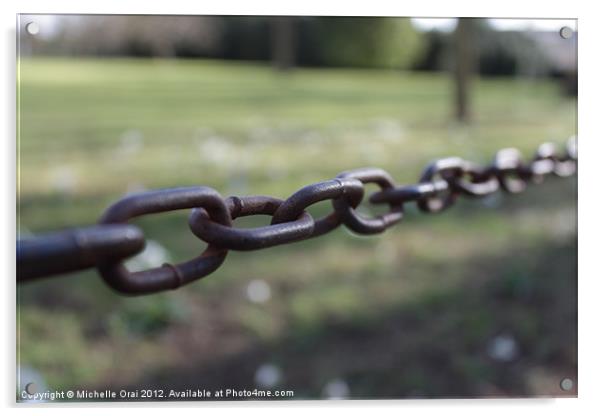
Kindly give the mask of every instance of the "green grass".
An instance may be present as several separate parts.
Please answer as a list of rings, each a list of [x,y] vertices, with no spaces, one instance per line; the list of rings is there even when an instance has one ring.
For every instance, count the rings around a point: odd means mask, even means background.
[[[231,252],[222,268],[205,279],[174,292],[135,299],[113,294],[92,271],[20,287],[20,361],[40,372],[53,388],[184,384],[253,386],[253,370],[263,362],[275,362],[286,371],[283,384],[308,397],[317,397],[328,379],[345,378],[354,397],[395,397],[412,395],[559,394],[554,378],[574,369],[574,304],[557,305],[560,299],[575,297],[575,179],[548,181],[524,194],[488,201],[465,201],[444,214],[427,216],[408,206],[406,222],[382,235],[358,238],[340,228],[326,237],[252,253]],[[401,183],[416,181],[424,164],[435,158],[454,155],[485,163],[500,148],[514,146],[529,154],[543,140],[560,143],[576,131],[575,101],[562,96],[555,82],[514,79],[486,79],[474,81],[474,123],[464,127],[451,121],[451,85],[447,75],[358,70],[300,69],[284,75],[258,64],[197,61],[90,59],[27,59],[20,61],[19,220],[22,231],[33,233],[96,222],[106,207],[129,190],[207,184],[225,195],[267,194],[285,198],[301,186],[333,177],[343,170],[367,166],[382,167]],[[147,237],[160,242],[176,262],[195,256],[204,246],[187,231],[186,212],[137,218]],[[510,369],[489,361],[483,354],[488,340],[500,331],[512,333],[521,343],[521,360]],[[266,304],[250,304],[244,293],[252,278],[268,281],[273,295]],[[327,214],[330,204],[322,202],[309,210],[316,216]],[[236,221],[245,227],[269,223],[267,218]],[[549,315],[558,316],[560,330],[545,326]],[[542,372],[549,384],[528,381]],[[520,381],[513,388],[507,377],[519,377]]]

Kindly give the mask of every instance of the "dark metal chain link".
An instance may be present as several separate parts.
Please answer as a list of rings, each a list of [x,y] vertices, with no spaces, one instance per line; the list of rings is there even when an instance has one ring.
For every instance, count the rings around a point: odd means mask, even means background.
[[[95,267],[107,284],[119,292],[129,294],[144,294],[173,289],[201,278],[215,271],[224,261],[229,250],[241,251],[256,250],[303,240],[326,234],[342,224],[356,233],[365,235],[381,233],[403,219],[405,203],[416,203],[421,211],[429,213],[441,212],[453,205],[460,196],[484,197],[501,189],[509,193],[523,192],[529,183],[541,183],[547,175],[566,177],[575,174],[577,169],[577,146],[575,137],[571,136],[561,154],[553,143],[541,144],[532,158],[526,163],[518,150],[512,148],[499,150],[489,165],[481,166],[457,157],[436,160],[426,167],[417,184],[398,186],[387,172],[372,167],[343,172],[333,179],[305,186],[285,200],[267,196],[222,197],[216,190],[205,186],[164,189],[126,196],[108,208],[96,226],[74,229],[17,240],[17,278],[19,282]],[[126,222],[135,217],[190,208],[188,225],[194,235],[208,244],[204,251],[194,259],[174,265],[169,264],[143,271],[131,272],[123,265],[124,260],[142,251],[145,245],[145,239],[141,229]],[[363,199],[367,182],[375,184],[381,189],[368,197],[371,204],[386,204],[390,207],[385,214],[369,218],[356,211]],[[272,217],[270,225],[248,229],[234,227],[233,222],[237,217],[267,215]],[[331,200],[333,211],[323,218],[314,219],[306,210],[311,204]]]

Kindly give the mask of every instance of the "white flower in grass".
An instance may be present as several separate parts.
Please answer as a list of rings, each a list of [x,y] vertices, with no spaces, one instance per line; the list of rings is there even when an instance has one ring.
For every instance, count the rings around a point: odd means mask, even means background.
[[[488,355],[494,360],[504,362],[508,362],[514,360],[518,355],[518,346],[515,338],[510,335],[498,335],[491,340],[488,345],[487,350]]]
[[[324,387],[322,392],[324,396],[330,399],[344,399],[349,397],[350,391],[347,383],[343,379],[337,378],[328,382]]]
[[[257,279],[250,282],[247,287],[247,297],[251,302],[256,303],[264,303],[268,301],[271,297],[271,289],[269,285],[265,280]]]
[[[157,242],[153,240],[147,240],[145,248],[142,252],[126,261],[126,267],[133,272],[144,270],[149,268],[161,266],[162,264],[171,262],[171,256],[167,249]]]
[[[404,135],[404,131],[401,125],[397,120],[393,119],[379,119],[374,122],[375,132],[376,130],[376,136],[384,141],[389,142],[397,142],[402,140]]]
[[[282,373],[280,369],[272,363],[267,363],[260,366],[257,370],[255,374],[255,382],[258,386],[266,388],[271,388],[277,385],[280,381],[282,377]]]
[[[200,157],[204,160],[217,164],[226,163],[231,162],[237,150],[237,148],[230,143],[228,139],[218,136],[210,136],[203,140],[198,141],[197,144]]]
[[[50,183],[53,189],[58,192],[65,194],[73,194],[75,191],[77,183],[77,176],[75,172],[71,167],[67,166],[61,166],[52,170],[50,177]]]

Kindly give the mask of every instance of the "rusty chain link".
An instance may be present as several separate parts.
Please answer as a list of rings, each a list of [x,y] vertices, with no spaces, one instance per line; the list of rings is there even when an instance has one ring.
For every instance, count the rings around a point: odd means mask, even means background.
[[[342,224],[354,232],[364,235],[381,233],[403,219],[405,203],[415,202],[421,211],[431,213],[443,211],[453,205],[460,196],[484,197],[501,189],[509,193],[523,192],[529,183],[541,183],[548,174],[563,177],[576,174],[577,154],[576,138],[571,136],[561,154],[553,143],[541,144],[530,161],[525,162],[517,149],[510,148],[498,151],[490,165],[481,166],[457,157],[436,160],[425,168],[417,184],[398,186],[387,172],[372,167],[343,172],[333,179],[305,186],[285,200],[267,196],[222,197],[216,190],[203,186],[157,190],[126,196],[107,209],[97,225],[17,240],[17,278],[18,282],[95,267],[108,285],[119,292],[129,294],[153,293],[175,288],[199,279],[215,271],[224,261],[229,250],[245,251],[262,249],[312,238],[328,233]],[[191,208],[188,224],[193,234],[208,245],[202,253],[194,259],[176,265],[168,264],[140,272],[130,272],[123,264],[124,260],[142,251],[146,243],[141,229],[127,223],[130,219],[144,215]],[[369,219],[355,211],[363,199],[367,182],[375,184],[381,189],[368,197],[371,204],[387,204],[390,209],[384,214]],[[237,217],[267,215],[272,217],[270,225],[248,229],[234,227],[233,222]],[[311,204],[331,200],[333,210],[329,215],[316,220],[306,210]]]

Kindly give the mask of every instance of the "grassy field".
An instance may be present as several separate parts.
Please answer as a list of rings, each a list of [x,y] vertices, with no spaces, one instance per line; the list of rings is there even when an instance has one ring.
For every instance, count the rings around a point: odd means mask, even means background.
[[[252,253],[231,252],[222,268],[207,278],[177,291],[139,298],[124,298],[106,287],[93,271],[19,287],[19,365],[41,376],[51,388],[113,387],[250,388],[265,386],[295,390],[295,398],[347,395],[353,397],[493,396],[566,394],[557,387],[561,378],[576,376],[576,179],[548,181],[524,194],[463,201],[442,215],[426,216],[409,207],[405,223],[381,235],[360,238],[341,228],[322,238]],[[266,66],[229,62],[149,60],[33,59],[20,61],[19,219],[21,235],[96,222],[106,207],[127,192],[172,186],[209,185],[224,195],[266,194],[285,198],[303,185],[327,179],[353,167],[378,166],[390,172],[400,183],[416,181],[424,164],[435,158],[454,155],[486,163],[498,148],[514,146],[530,154],[542,141],[561,142],[576,131],[575,100],[561,96],[557,83],[516,79],[481,79],[474,85],[474,122],[468,127],[450,122],[451,84],[446,74],[423,74],[380,71],[305,69],[279,75]],[[136,219],[153,244],[134,266],[158,265],[164,258],[178,262],[196,255],[204,246],[187,231],[186,212]],[[247,293],[257,286],[270,293],[258,301]],[[331,208],[324,202],[309,209],[312,214],[323,215]],[[242,226],[266,224],[267,218],[236,221]]]

